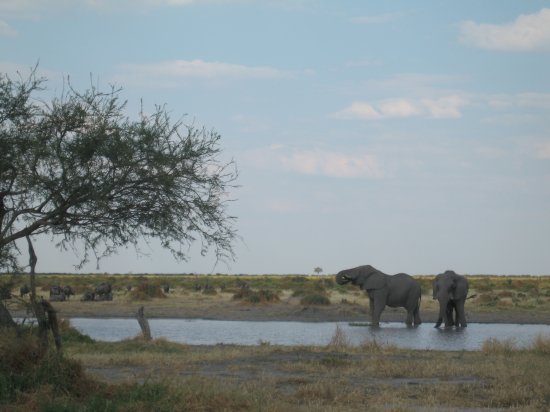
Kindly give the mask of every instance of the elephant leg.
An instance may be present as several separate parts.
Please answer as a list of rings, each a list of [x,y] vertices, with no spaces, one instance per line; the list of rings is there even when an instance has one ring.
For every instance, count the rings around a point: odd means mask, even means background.
[[[372,326],[379,326],[380,319],[382,311],[384,310],[385,304],[384,302],[374,301],[374,307],[372,315]]]
[[[446,311],[447,303],[443,302],[440,299],[439,304],[440,308],[439,313],[439,315],[435,325],[436,328],[439,328],[441,325],[443,321],[446,317]]]
[[[453,301],[449,301],[446,307],[445,312],[445,327],[452,327],[454,324],[453,317],[453,313],[454,305]]]
[[[465,327],[467,326],[464,307],[464,300],[461,300],[456,302],[456,306],[457,318],[456,325],[461,327]]]
[[[413,325],[413,311],[407,310],[406,325],[411,326]]]
[[[374,318],[374,300],[373,298],[369,298],[369,313],[371,322],[373,322]]]
[[[417,326],[421,324],[422,323],[421,321],[419,309],[420,307],[420,301],[419,301],[415,308],[413,312],[414,321],[414,325]]]

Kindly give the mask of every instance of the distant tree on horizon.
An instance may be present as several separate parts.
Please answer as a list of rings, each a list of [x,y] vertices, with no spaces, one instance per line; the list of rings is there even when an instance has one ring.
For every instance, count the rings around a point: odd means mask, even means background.
[[[315,267],[314,270],[314,272],[318,275],[323,272],[323,269],[320,267]]]

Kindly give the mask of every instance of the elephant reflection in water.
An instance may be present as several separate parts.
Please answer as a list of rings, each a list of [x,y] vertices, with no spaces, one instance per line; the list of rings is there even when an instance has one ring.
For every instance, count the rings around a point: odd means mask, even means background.
[[[357,286],[366,291],[369,297],[371,320],[373,326],[378,326],[381,314],[385,306],[396,307],[404,307],[407,311],[406,324],[410,326],[418,326],[421,322],[419,311],[421,295],[421,287],[419,282],[409,275],[404,273],[400,273],[392,276],[384,273],[369,265],[365,265],[354,268],[340,271],[336,276],[336,281],[339,285],[350,283]]]
[[[433,299],[439,300],[439,315],[435,327],[440,327],[443,321],[446,327],[453,327],[451,326],[463,327],[467,326],[464,307],[469,288],[467,279],[464,276],[456,274],[452,269],[437,275],[433,281]]]

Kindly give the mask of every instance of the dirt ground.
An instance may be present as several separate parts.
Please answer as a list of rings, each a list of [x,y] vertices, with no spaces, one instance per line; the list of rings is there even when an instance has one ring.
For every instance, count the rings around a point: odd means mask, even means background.
[[[275,303],[257,304],[246,304],[226,298],[207,299],[200,297],[191,296],[189,297],[178,297],[131,303],[119,300],[107,302],[81,302],[75,299],[65,302],[53,302],[60,318],[83,317],[134,317],[141,306],[145,307],[145,315],[149,318],[176,318],[226,320],[275,321],[324,321],[365,322],[369,320],[367,303],[357,304],[333,303],[328,306],[302,306],[297,299],[288,298]],[[550,324],[550,314],[545,311],[512,309],[508,310],[475,310],[467,307],[467,319],[469,323],[507,323],[530,324]],[[404,321],[407,312],[402,308],[391,308],[387,307],[382,314],[381,321]],[[420,308],[423,323],[435,323],[438,314],[435,305],[430,302],[430,306]],[[20,310],[17,315],[25,315]]]

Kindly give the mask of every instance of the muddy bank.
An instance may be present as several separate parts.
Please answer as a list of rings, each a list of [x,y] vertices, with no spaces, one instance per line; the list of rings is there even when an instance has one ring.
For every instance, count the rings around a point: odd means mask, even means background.
[[[186,301],[170,302],[166,300],[134,303],[106,302],[55,302],[54,306],[61,318],[82,317],[135,317],[140,306],[144,306],[146,316],[150,318],[176,318],[224,320],[275,321],[304,321],[313,322],[320,321],[364,322],[369,320],[367,307],[362,305],[334,304],[326,306],[305,306],[288,301],[265,304],[245,304],[229,300],[223,301]],[[485,311],[470,309],[467,313],[467,320],[471,323],[508,323],[531,324],[550,324],[550,314],[544,311],[511,310]],[[404,309],[386,308],[382,315],[382,321],[404,321],[406,314]],[[431,307],[420,311],[423,323],[435,323],[438,312]],[[24,316],[24,312],[18,311],[15,316]]]

